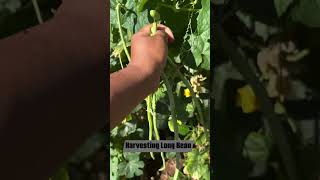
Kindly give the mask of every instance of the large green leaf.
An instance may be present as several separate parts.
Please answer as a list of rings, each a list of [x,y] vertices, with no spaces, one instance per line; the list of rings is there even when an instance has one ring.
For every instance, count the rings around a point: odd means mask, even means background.
[[[111,180],[115,180],[119,179],[118,168],[119,161],[118,154],[119,152],[116,150],[112,148],[110,148],[110,178]]]
[[[208,40],[210,37],[210,1],[208,0],[201,0],[201,4],[202,8],[199,12],[199,14],[197,18],[197,29],[199,34],[205,33],[205,35],[207,35]]]
[[[186,110],[188,113],[190,118],[194,116],[195,109],[193,104],[192,103],[188,103],[186,106]]]
[[[202,8],[199,12],[199,14],[197,18],[197,32],[193,34],[191,34],[189,39],[188,41],[192,48],[191,47],[191,52],[192,52],[195,59],[196,65],[199,66],[202,62],[203,64],[202,68],[209,70],[210,68],[210,18],[207,17],[210,17],[210,1],[208,0],[202,0],[201,2]]]
[[[144,9],[145,5],[148,1],[149,0],[139,0],[139,2],[137,6],[138,12],[140,12]]]
[[[118,169],[118,165],[119,161],[117,157],[114,157],[110,158],[110,178],[111,180],[115,180],[119,179]]]
[[[135,32],[138,32],[141,28],[150,23],[148,19],[148,10],[146,10],[142,12],[137,16],[135,27]]]
[[[320,0],[301,0],[299,4],[294,8],[293,8],[291,16],[294,21],[297,21],[302,23],[308,26],[313,27],[320,27]]]
[[[127,178],[132,178],[135,176],[139,176],[143,174],[143,171],[141,170],[144,166],[144,162],[142,161],[140,161],[139,153],[124,153],[125,162],[121,162],[119,165],[119,175],[123,175]]]
[[[137,32],[143,27],[148,24],[149,24],[148,15],[148,10],[144,10],[143,12],[137,13],[137,9],[136,11],[137,6],[136,1],[132,0],[128,0],[125,6],[127,9],[127,10],[124,16],[125,18],[123,21],[123,27],[130,30],[130,31],[134,33]]]
[[[203,179],[207,179],[209,178],[208,175],[209,168],[208,164],[205,163],[208,158],[209,154],[208,152],[202,153],[198,150],[197,149],[193,149],[192,151],[187,153],[187,157],[184,169],[183,170],[184,173],[189,175],[194,179],[198,179],[196,180]]]
[[[133,122],[125,122],[120,125],[116,127],[111,131],[111,135],[114,136],[125,137],[135,132],[136,132],[137,128],[137,124]]]

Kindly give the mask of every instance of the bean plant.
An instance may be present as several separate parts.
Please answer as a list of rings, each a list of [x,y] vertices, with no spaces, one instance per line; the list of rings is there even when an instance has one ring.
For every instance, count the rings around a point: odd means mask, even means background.
[[[137,177],[163,179],[209,179],[209,165],[210,161],[209,152],[209,86],[210,56],[210,0],[110,0],[110,67],[111,73],[124,68],[130,61],[130,42],[132,35],[148,24],[152,24],[150,31],[150,36],[154,35],[159,23],[166,25],[172,29],[175,37],[175,43],[170,45],[165,69],[161,76],[161,81],[158,90],[147,97],[120,124],[111,131],[110,156],[110,179],[127,179]],[[129,139],[162,140],[193,140],[196,145],[191,152],[183,153],[128,153],[122,151],[124,141]]]

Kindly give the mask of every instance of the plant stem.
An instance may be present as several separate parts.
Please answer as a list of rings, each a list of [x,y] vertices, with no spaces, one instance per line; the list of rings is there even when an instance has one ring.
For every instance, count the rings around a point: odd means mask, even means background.
[[[169,81],[167,77],[164,73],[162,73],[162,77],[166,87],[168,96],[169,97],[170,107],[171,114],[174,125],[174,130],[175,140],[179,140],[178,127],[175,111],[175,103],[173,94],[172,89],[172,88]],[[180,163],[179,163],[181,158],[180,153],[177,152],[176,155],[176,166],[179,170],[180,168]]]
[[[119,59],[121,67],[122,70],[124,68],[123,65],[121,57],[121,55],[119,55]]]
[[[43,21],[40,10],[37,0],[32,0],[32,2],[37,18],[40,25],[41,23],[42,25]]]
[[[199,101],[189,82],[180,71],[176,65],[170,57],[168,56],[167,58],[169,62],[174,68],[175,69],[176,69],[178,75],[185,85],[186,85],[190,92],[192,96],[193,101],[195,104],[198,111],[199,116],[200,120],[198,121],[204,124],[204,118],[202,113],[202,109]]]
[[[174,180],[178,180],[179,175],[179,171],[176,167],[175,172],[173,179]]]
[[[129,61],[131,61],[131,58],[127,49],[125,41],[123,36],[121,24],[120,17],[120,10],[121,4],[118,3],[116,7],[117,20],[119,32],[121,40],[121,42],[123,46],[125,53]]]
[[[179,140],[178,129],[177,121],[175,111],[175,103],[173,94],[172,89],[172,88],[167,77],[163,72],[162,74],[162,78],[166,87],[168,96],[169,98],[170,108],[172,119],[174,124],[175,140]]]

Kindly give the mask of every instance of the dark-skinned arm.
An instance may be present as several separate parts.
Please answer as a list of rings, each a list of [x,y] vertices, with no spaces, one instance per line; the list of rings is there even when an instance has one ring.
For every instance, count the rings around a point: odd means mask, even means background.
[[[167,55],[167,43],[173,42],[174,38],[172,31],[167,27],[162,24],[158,25],[158,30],[154,36],[150,36],[150,25],[148,25],[143,28],[132,37],[131,44],[131,61],[127,67],[110,75],[110,123],[112,128],[119,124],[124,119],[144,98],[157,89],[160,81],[160,76],[166,63]]]
[[[105,124],[108,117],[106,113],[107,108],[106,69],[105,57],[108,57],[106,50],[110,48],[106,47],[108,41],[106,37],[108,33],[106,12],[109,7],[105,5],[109,1],[99,0],[64,0],[55,17],[51,20],[35,27],[28,29],[28,33],[20,33],[0,40],[0,139],[0,179],[21,180],[19,179],[47,180],[70,156],[84,141],[90,135]]]

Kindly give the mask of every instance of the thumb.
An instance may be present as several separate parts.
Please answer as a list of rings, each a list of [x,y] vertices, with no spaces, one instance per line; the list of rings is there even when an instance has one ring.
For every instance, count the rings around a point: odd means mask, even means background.
[[[154,33],[154,37],[159,37],[163,39],[163,41],[164,39],[167,44],[169,42],[169,38],[167,33],[163,30],[157,30],[155,34]]]
[[[166,34],[168,42],[171,43],[173,43],[175,39],[172,31],[170,28],[162,24],[158,24],[157,29],[157,30],[161,30],[162,31]]]
[[[166,34],[167,42],[172,43],[173,43],[175,39],[172,31],[170,28],[162,24],[158,24],[157,26],[157,30],[156,35],[158,32],[158,30],[160,30],[162,31]],[[139,32],[146,35],[148,34],[148,35],[150,34],[150,30],[152,26],[152,24],[147,24],[149,25],[144,26]]]

